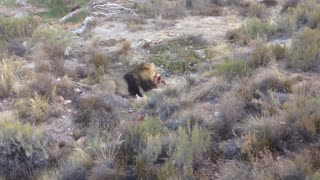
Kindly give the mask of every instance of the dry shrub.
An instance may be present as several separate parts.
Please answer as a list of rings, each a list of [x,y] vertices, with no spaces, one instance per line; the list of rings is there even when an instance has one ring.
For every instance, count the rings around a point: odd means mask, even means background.
[[[251,18],[244,24],[238,29],[228,31],[226,35],[229,40],[234,41],[239,41],[242,43],[247,44],[252,40],[257,38],[258,37],[264,37],[262,36],[271,37],[276,31],[276,29],[274,25],[264,21],[255,17],[253,18]]]
[[[288,8],[296,7],[300,1],[301,0],[286,0],[285,2],[284,0],[284,4],[283,2],[281,13],[282,13],[288,10]]]
[[[222,139],[228,139],[232,137],[233,136],[232,132],[233,128],[236,124],[238,122],[243,119],[244,115],[244,106],[245,104],[239,99],[236,96],[228,94],[222,99],[221,103],[218,108],[219,116],[219,122],[218,120],[216,125],[217,131],[218,135],[219,134]]]
[[[248,120],[248,126],[249,130],[245,137],[244,142],[241,147],[241,151],[244,156],[250,159],[259,156],[260,151],[268,150],[273,152],[276,151],[280,151],[286,149],[283,142],[287,141],[291,138],[290,133],[291,135],[292,131],[284,125],[280,123],[278,119],[268,116],[257,117],[251,116]]]
[[[250,75],[252,71],[252,69],[247,61],[241,60],[233,60],[229,61],[225,61],[224,63],[217,65],[215,70],[216,74],[220,75],[228,81],[231,81],[237,78],[242,78]]]
[[[47,166],[48,161],[46,152],[44,148],[46,141],[44,134],[44,131],[40,128],[36,128],[28,124],[22,124],[14,119],[14,117],[10,117],[10,119],[1,119],[0,124],[0,146],[1,150],[0,155],[0,176],[2,176],[6,179],[28,179],[32,177],[35,173]]]
[[[266,13],[267,8],[264,4],[256,3],[251,3],[248,9],[248,16],[251,17],[263,18],[265,17],[267,12]]]
[[[55,94],[55,86],[53,78],[49,73],[39,73],[35,74],[32,80],[29,85],[30,88],[35,92],[42,96],[47,96],[45,97],[52,98]]]
[[[259,38],[255,40],[250,42],[251,46],[255,48],[252,53],[251,58],[250,65],[254,68],[256,68],[260,66],[266,66],[272,61],[273,57],[273,55],[271,49],[267,46],[265,41]]]
[[[272,51],[274,56],[275,56],[275,59],[278,60],[284,59],[288,50],[287,46],[286,45],[274,44],[276,45],[272,45],[271,48]]]
[[[290,68],[300,69],[306,71],[319,68],[319,58],[316,58],[320,55],[320,51],[319,48],[314,48],[320,46],[320,31],[318,30],[314,30],[307,28],[302,31],[296,34],[287,54],[288,61],[287,66]]]
[[[319,121],[320,117],[320,113],[319,109],[320,101],[319,97],[315,96],[312,92],[314,88],[312,84],[303,84],[302,87],[295,91],[294,95],[294,99],[293,99],[287,103],[286,102],[285,108],[287,112],[286,119],[290,122],[294,124],[294,125],[306,141],[313,141],[318,132],[320,127],[320,123]]]
[[[44,122],[51,117],[59,117],[62,113],[63,111],[61,106],[57,104],[52,103],[46,98],[38,95],[34,95],[34,97],[27,98],[23,99],[19,99],[16,103],[15,106],[18,112],[19,117],[23,118],[23,119],[32,124],[36,124]]]
[[[17,78],[17,72],[18,74],[21,67],[21,65],[19,62],[15,61],[12,59],[3,59],[0,63],[0,97],[7,97],[10,95],[10,91],[11,91],[14,85],[18,79]]]
[[[60,95],[66,99],[69,99],[74,100],[80,95],[74,91],[74,84],[72,80],[67,76],[65,76],[57,82],[56,83],[56,94],[59,95]]]
[[[17,38],[19,38],[30,37],[37,26],[37,22],[36,21],[33,17],[29,16],[20,16],[22,17],[18,17],[4,18],[0,17],[0,41],[3,40],[11,40]]]
[[[111,138],[110,134],[106,133],[100,136],[94,135],[88,136],[83,144],[74,148],[72,153],[64,162],[59,170],[59,179],[93,179],[97,180],[102,179],[124,179],[128,178],[125,173],[124,169],[120,165],[121,161],[118,161],[118,154],[120,145],[124,142],[120,140],[120,136],[116,139]]]
[[[223,180],[238,179],[242,180],[249,179],[250,175],[250,169],[249,165],[246,164],[242,162],[232,161],[228,162],[226,162],[221,168],[221,175],[222,173],[221,179]]]
[[[114,95],[105,96],[101,97],[92,95],[93,96],[84,97],[80,99],[77,105],[79,109],[75,122],[79,123],[80,127],[85,128],[91,127],[96,129],[100,131],[108,129],[112,129],[114,126],[118,124],[120,120],[119,115],[120,112],[126,112],[128,109],[128,104],[127,100],[121,97]]]
[[[276,0],[263,0],[261,3],[265,4],[267,7],[274,6],[278,4],[278,1]]]

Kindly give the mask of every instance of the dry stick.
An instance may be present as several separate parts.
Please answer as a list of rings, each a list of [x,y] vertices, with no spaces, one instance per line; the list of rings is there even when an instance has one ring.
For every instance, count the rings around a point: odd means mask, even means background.
[[[59,20],[59,23],[65,23],[66,22],[73,17],[83,11],[87,9],[88,8],[81,8],[79,9],[78,9],[66,15]]]

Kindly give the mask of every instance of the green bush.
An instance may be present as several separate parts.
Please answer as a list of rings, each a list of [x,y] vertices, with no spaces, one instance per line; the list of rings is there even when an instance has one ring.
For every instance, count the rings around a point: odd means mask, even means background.
[[[257,3],[251,3],[248,10],[248,15],[251,17],[263,18],[266,15],[266,11],[267,7],[263,4]]]
[[[239,78],[244,77],[250,75],[250,74],[252,70],[248,62],[247,62],[243,60],[233,60],[231,61],[225,61],[224,63],[217,65],[216,69],[216,73],[219,75],[223,76],[226,80],[231,81],[236,78]]]
[[[43,131],[28,124],[21,124],[20,122],[16,121],[14,117],[10,117],[10,119],[2,118],[1,117],[0,124],[0,176],[7,177],[4,179],[20,179],[31,178],[34,173],[35,172],[44,168],[45,168],[48,161],[46,152],[44,148],[46,141]]]
[[[288,61],[287,65],[289,68],[300,69],[306,71],[319,67],[320,59],[318,58],[320,55],[320,49],[318,48],[320,45],[320,30],[314,30],[306,28],[302,31],[296,34],[290,47],[288,51],[287,56]]]
[[[33,17],[29,16],[14,17],[8,18],[4,18],[0,16],[0,41],[5,40],[10,40],[18,38],[30,37],[33,33],[37,26],[37,22],[36,21]]]
[[[238,29],[227,32],[227,38],[230,40],[237,41],[235,40],[240,40],[241,42],[246,44],[250,42],[250,40],[257,39],[255,38],[265,36],[269,37],[273,35],[276,31],[276,27],[274,25],[264,21],[258,18],[255,17],[250,19]]]
[[[42,47],[42,51],[46,51],[44,52],[52,59],[60,57],[64,55],[64,52],[66,48],[72,44],[72,40],[73,36],[70,32],[66,31],[59,27],[53,27],[44,26],[42,27],[38,27],[35,31],[32,36],[32,42]]]

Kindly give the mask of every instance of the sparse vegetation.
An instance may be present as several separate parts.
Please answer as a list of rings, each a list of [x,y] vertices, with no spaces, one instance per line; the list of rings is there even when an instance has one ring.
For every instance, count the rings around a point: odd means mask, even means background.
[[[218,65],[216,68],[216,72],[218,75],[222,75],[226,80],[230,81],[236,78],[241,78],[250,75],[250,74],[252,70],[248,62],[247,62],[243,60],[234,60],[230,61],[226,61],[222,64]]]
[[[40,129],[34,127],[29,124],[22,124],[13,117],[9,117],[0,119],[0,149],[1,147],[0,159],[1,165],[0,176],[5,177],[5,179],[18,179],[32,176],[36,172],[42,169],[46,166],[48,160],[46,152],[44,148],[45,146],[46,140],[44,136],[44,132]]]
[[[319,78],[320,0],[258,0],[160,0],[131,1],[45,0],[0,0],[0,175],[0,179],[37,179],[41,180],[54,179],[66,180],[141,179],[320,179],[320,155],[319,136],[320,130],[320,82]],[[143,74],[138,73],[128,78],[123,77],[132,67],[143,62],[155,64],[155,71],[147,71],[150,67],[145,66]],[[80,35],[74,35],[73,30],[81,27],[81,22],[87,16],[91,16],[96,27],[90,26]],[[140,91],[151,88],[153,90],[143,92],[143,98],[128,94],[134,84],[129,81],[133,81],[141,86]],[[57,22],[59,18],[80,8],[81,12],[66,22]],[[146,75],[148,80],[142,80]]]
[[[305,71],[310,70],[314,68],[318,68],[319,60],[317,57],[319,56],[320,52],[318,48],[314,48],[319,46],[320,32],[319,30],[315,30],[309,29],[308,28],[298,33],[294,38],[293,42],[288,51],[288,56],[287,54],[288,62],[287,64],[289,68],[291,68],[300,69]]]
[[[0,16],[0,27],[1,31],[0,36],[0,41],[6,40],[10,40],[15,38],[19,38],[30,37],[37,26],[37,23],[35,19],[31,16],[25,16],[17,17],[5,18]]]
[[[262,20],[255,17],[250,19],[243,25],[238,29],[230,31],[227,34],[227,38],[230,40],[235,41],[239,41],[246,44],[250,42],[250,40],[256,39],[256,38],[260,36],[260,37],[265,36],[269,37],[273,35],[276,31],[276,29],[274,25],[269,23],[270,22],[265,22]]]

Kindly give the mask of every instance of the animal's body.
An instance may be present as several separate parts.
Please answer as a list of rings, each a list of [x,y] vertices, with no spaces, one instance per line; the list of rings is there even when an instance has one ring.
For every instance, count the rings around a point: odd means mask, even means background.
[[[165,85],[165,81],[162,80],[160,75],[155,69],[155,68],[154,64],[150,63],[141,63],[129,72],[124,75],[124,78],[127,83],[128,87],[128,91],[131,96],[135,96],[137,95],[141,97],[143,97],[142,92],[141,94],[140,87],[144,92],[149,91],[162,85]]]

